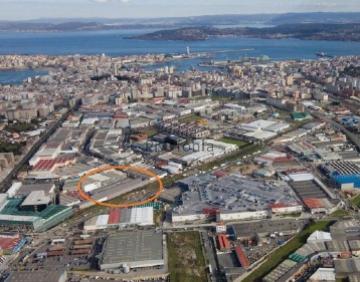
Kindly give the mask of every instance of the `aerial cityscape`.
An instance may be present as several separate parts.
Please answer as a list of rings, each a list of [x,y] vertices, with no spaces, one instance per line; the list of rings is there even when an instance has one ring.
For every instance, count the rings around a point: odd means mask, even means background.
[[[110,0],[0,1],[0,282],[93,282],[97,281],[242,282],[317,282],[360,281],[360,2],[292,0],[214,1]]]

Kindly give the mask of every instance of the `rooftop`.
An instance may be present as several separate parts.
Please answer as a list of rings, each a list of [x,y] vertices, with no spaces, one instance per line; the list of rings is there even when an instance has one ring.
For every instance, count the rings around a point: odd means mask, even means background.
[[[51,194],[55,187],[56,186],[52,183],[38,183],[34,184],[22,184],[21,187],[17,190],[16,195],[25,196],[29,195],[31,192],[36,191],[44,191],[46,195],[47,194]]]
[[[32,191],[25,199],[22,203],[21,206],[32,206],[41,205],[45,205],[49,204],[51,200],[49,196],[44,193],[46,192],[42,191]]]
[[[247,236],[254,233],[261,234],[267,234],[277,232],[284,232],[295,233],[302,229],[307,223],[307,219],[292,220],[286,219],[281,220],[265,220],[248,223],[244,222],[244,223],[235,224],[231,225],[231,230],[235,233],[237,237],[242,237]]]
[[[183,193],[182,198],[183,205],[174,210],[175,214],[185,214],[198,213],[207,208],[215,208],[223,211],[248,211],[267,210],[271,205],[276,203],[291,204],[298,203],[298,199],[293,191],[285,182],[277,181],[262,181],[242,176],[238,174],[233,174],[219,178],[210,174],[207,174],[196,177],[190,177],[180,181],[178,183],[187,185],[189,190]]]
[[[21,282],[25,281],[30,282],[46,282],[53,281],[55,282],[60,281],[61,277],[66,275],[64,271],[51,270],[51,271],[40,270],[38,271],[32,272],[20,271],[12,272],[9,277],[9,278],[10,279],[5,281],[17,282]]]
[[[138,231],[122,232],[109,236],[106,241],[103,250],[103,256],[101,262],[101,266],[112,264],[127,264],[134,267],[139,263],[161,261],[163,261],[163,237],[162,233],[155,232],[154,230],[142,230],[144,231],[136,230]]]
[[[335,269],[333,268],[319,268],[310,278],[311,281],[334,281],[336,280],[335,275]]]
[[[10,198],[9,200],[8,198],[8,202],[6,205],[0,212],[1,215],[11,215],[29,217],[37,217],[45,219],[49,218],[54,215],[68,208],[64,206],[60,205],[50,205],[40,212],[30,211],[26,211],[19,209],[20,206],[23,201],[24,198]]]

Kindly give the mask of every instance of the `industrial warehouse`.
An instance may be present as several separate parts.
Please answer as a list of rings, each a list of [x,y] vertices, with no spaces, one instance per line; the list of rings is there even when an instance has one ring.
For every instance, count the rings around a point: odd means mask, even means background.
[[[39,232],[44,231],[58,224],[68,218],[73,214],[72,208],[59,205],[51,204],[49,198],[45,197],[34,191],[28,197],[10,198],[4,197],[2,200],[0,214],[0,224],[4,226],[15,225],[26,227]]]
[[[100,264],[100,268],[107,271],[114,270],[118,270],[122,269],[125,273],[131,270],[160,267],[164,267],[166,253],[164,244],[165,238],[163,234],[154,230],[134,230],[130,232],[120,232],[113,235],[109,235],[105,243]]]
[[[322,259],[328,259],[327,263],[333,267],[326,268],[331,274],[332,279],[324,281],[335,281],[335,278],[346,278],[352,273],[355,277],[359,277],[358,274],[360,273],[359,260],[356,256],[360,249],[359,232],[359,227],[356,221],[345,221],[336,223],[330,228],[330,232],[315,231],[307,238],[307,242],[302,247],[298,249],[266,276],[263,281],[267,282],[280,281],[284,281],[297,272],[300,272],[305,262],[313,262]],[[314,273],[314,278],[320,274],[318,273]],[[356,255],[352,258],[351,258],[353,254]]]
[[[238,126],[226,133],[227,136],[238,139],[250,141],[265,141],[273,138],[277,136],[284,131],[290,127],[287,123],[277,120],[261,120],[261,119],[249,123],[245,123]]]
[[[310,212],[314,214],[319,213],[323,213],[328,214],[335,210],[339,202],[331,191],[318,179],[311,173],[303,172],[288,175],[290,185],[291,185],[296,193],[300,198],[306,207]]]
[[[81,185],[81,189],[87,194],[99,202],[104,202],[120,196],[137,190],[144,187],[148,184],[152,183],[154,179],[142,174],[129,171],[124,172],[116,169],[111,169],[93,175],[89,175]],[[80,180],[76,178],[77,179],[70,179],[64,182],[62,192],[60,195],[60,203],[69,206],[78,206],[81,209],[87,208],[95,204],[93,202],[87,201],[78,196],[78,184]],[[145,199],[149,195],[137,195]]]
[[[360,168],[359,164],[355,162],[345,161],[332,161],[334,162],[329,162],[322,165],[321,167],[325,174],[341,189],[346,190],[360,188]]]
[[[182,204],[174,209],[172,213],[172,223],[191,221],[203,220],[212,215],[216,215],[219,221],[259,219],[271,216],[272,208],[276,211],[282,212],[281,209],[275,209],[282,207],[284,213],[298,212],[302,212],[302,206],[299,200],[293,191],[285,182],[279,181],[273,181],[268,183],[234,174],[218,178],[212,174],[207,174],[197,177],[189,177],[178,182],[178,185],[186,189],[181,198]]]
[[[123,209],[111,209],[108,214],[100,215],[93,218],[89,220],[84,223],[84,230],[88,231],[92,231],[109,228],[123,228],[131,226],[150,226],[154,225],[154,218],[153,207],[133,207],[135,208]]]

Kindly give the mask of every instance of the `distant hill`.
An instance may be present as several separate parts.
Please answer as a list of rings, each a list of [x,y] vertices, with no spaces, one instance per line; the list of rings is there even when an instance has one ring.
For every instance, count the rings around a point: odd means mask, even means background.
[[[360,13],[356,12],[350,13],[339,13],[319,12],[314,13],[292,13],[282,14],[277,16],[270,19],[269,24],[278,25],[289,24],[312,23],[328,23],[326,24],[333,23],[360,23]]]
[[[132,37],[133,39],[156,40],[180,40],[187,41],[206,40],[210,37],[214,36],[218,37],[223,36],[241,36],[271,39],[293,38],[309,40],[331,40],[354,41],[360,41],[360,24],[313,24],[294,24],[280,25],[275,27],[259,28],[251,28],[247,27],[239,28],[224,28],[202,27],[194,27],[162,30],[142,35]]]
[[[75,22],[51,23],[29,22],[0,22],[0,31],[29,32],[46,32],[85,31],[108,30],[134,29],[139,29],[150,28],[159,29],[168,27],[168,25],[159,25],[155,24],[151,25],[137,24],[106,24],[95,22]]]
[[[238,26],[246,26],[250,27],[259,26],[271,26],[308,23],[341,24],[352,23],[360,23],[360,12],[348,13],[298,13],[276,14],[264,14],[242,15],[237,14],[229,15],[209,15],[189,17],[148,18],[128,18],[116,19],[94,18],[62,18],[54,19],[50,18],[22,21],[0,21],[0,31],[67,31],[123,29],[136,28],[154,28],[158,29],[169,28],[195,27]]]
[[[67,22],[95,22],[105,24],[132,24],[145,24],[143,25],[152,24],[163,25],[167,24],[174,25],[225,25],[248,24],[246,23],[255,24],[279,25],[281,24],[304,23],[360,23],[360,12],[342,12],[338,13],[334,12],[314,12],[310,13],[295,13],[273,14],[252,14],[248,15],[238,14],[209,15],[186,17],[175,17],[153,18],[121,18],[117,19],[97,18],[47,18],[32,20],[26,22],[49,23],[57,24]]]

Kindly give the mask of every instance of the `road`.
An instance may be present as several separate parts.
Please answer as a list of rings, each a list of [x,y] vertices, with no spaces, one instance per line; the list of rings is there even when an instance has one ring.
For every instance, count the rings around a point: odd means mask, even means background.
[[[54,123],[51,127],[47,129],[43,135],[40,138],[25,155],[15,166],[12,170],[7,176],[0,184],[0,193],[4,193],[9,189],[11,185],[13,180],[21,170],[28,162],[33,156],[48,139],[62,124],[67,118],[71,112],[75,110],[79,107],[81,101],[77,101],[76,105],[68,110],[67,112],[62,115],[58,121]]]
[[[208,261],[211,266],[211,271],[210,280],[215,282],[216,281],[222,281],[223,279],[222,280],[223,277],[219,268],[219,264],[217,258],[216,251],[216,247],[214,243],[213,237],[209,236],[208,231],[205,229],[201,230],[200,231],[200,235],[203,245],[204,255],[207,260],[208,258]]]
[[[360,150],[360,138],[355,135],[355,134],[351,132],[347,129],[341,124],[336,121],[332,120],[334,119],[329,118],[324,114],[319,112],[311,111],[309,112],[315,117],[327,123],[332,125],[337,129],[343,132],[348,138],[356,147],[358,150],[359,152]]]

